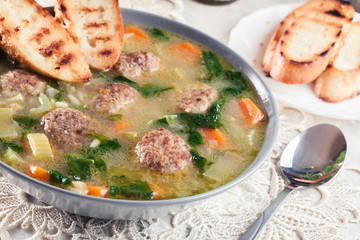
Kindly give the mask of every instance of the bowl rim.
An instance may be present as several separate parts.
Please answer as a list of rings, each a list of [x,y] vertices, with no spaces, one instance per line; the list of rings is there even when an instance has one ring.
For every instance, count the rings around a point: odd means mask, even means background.
[[[260,151],[257,156],[244,172],[234,179],[221,186],[206,192],[187,197],[158,200],[131,200],[121,199],[103,198],[80,194],[40,181],[25,174],[15,169],[0,161],[0,168],[13,176],[19,180],[28,182],[30,184],[41,189],[47,189],[56,194],[60,194],[82,200],[88,200],[93,202],[106,203],[118,205],[125,205],[138,207],[141,206],[158,206],[184,204],[205,199],[219,194],[228,190],[243,181],[255,172],[263,163],[267,158],[271,151],[276,141],[279,128],[278,110],[273,96],[270,90],[258,72],[238,54],[219,41],[204,33],[189,26],[161,16],[141,11],[125,8],[121,8],[122,17],[124,22],[135,22],[144,26],[157,27],[173,33],[197,43],[207,48],[220,56],[236,69],[242,71],[247,77],[261,99],[267,116],[267,123],[265,133],[264,141]],[[19,184],[14,183],[20,188],[25,191]],[[47,203],[56,207],[53,203]]]

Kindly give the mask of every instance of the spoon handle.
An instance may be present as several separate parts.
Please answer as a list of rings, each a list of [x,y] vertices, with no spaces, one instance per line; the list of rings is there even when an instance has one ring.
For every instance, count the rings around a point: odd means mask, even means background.
[[[246,232],[241,236],[240,240],[244,240],[255,239],[265,225],[282,203],[287,197],[290,192],[294,189],[292,186],[286,186],[285,188],[277,197],[267,208],[257,219],[253,224],[248,227]]]

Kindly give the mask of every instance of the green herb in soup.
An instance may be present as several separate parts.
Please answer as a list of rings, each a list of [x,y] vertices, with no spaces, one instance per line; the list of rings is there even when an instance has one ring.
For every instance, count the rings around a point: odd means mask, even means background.
[[[260,99],[244,74],[236,70],[216,54],[202,46],[158,28],[151,28],[129,23],[125,29],[123,51],[118,61],[109,71],[101,72],[93,71],[93,77],[88,84],[73,84],[46,78],[17,68],[4,57],[0,60],[0,155],[3,162],[38,180],[79,193],[100,197],[141,200],[152,200],[178,198],[201,193],[214,189],[234,179],[246,169],[256,157],[263,144],[266,122]]]

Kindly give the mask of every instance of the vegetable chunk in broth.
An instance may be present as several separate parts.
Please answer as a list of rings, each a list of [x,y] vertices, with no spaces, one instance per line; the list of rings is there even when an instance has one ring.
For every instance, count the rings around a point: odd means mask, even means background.
[[[263,111],[261,101],[246,77],[214,53],[204,47],[166,31],[132,23],[126,23],[123,50],[119,60],[112,68],[104,72],[94,72],[90,83],[81,85],[61,82],[34,74],[10,62],[5,55],[1,56],[0,72],[1,76],[0,105],[0,143],[1,161],[34,178],[78,193],[111,198],[145,200],[155,200],[185,197],[208,191],[223,185],[240,175],[255,159],[263,143],[267,118]]]

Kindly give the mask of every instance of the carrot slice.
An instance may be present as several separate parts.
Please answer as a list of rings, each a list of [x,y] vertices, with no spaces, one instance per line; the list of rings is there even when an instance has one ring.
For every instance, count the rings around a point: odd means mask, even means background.
[[[108,195],[109,191],[109,189],[104,187],[98,186],[89,186],[88,184],[88,190],[87,195],[95,196],[100,197],[106,197]]]
[[[30,176],[37,179],[41,181],[48,182],[49,182],[50,178],[49,172],[46,170],[40,167],[32,165],[29,165],[27,168],[28,172]]]
[[[161,188],[157,186],[151,186],[151,190],[153,191],[154,196],[154,200],[158,200],[163,198],[164,196],[164,190]]]
[[[116,121],[114,124],[114,128],[116,132],[120,132],[125,130],[129,128],[130,124],[130,122],[122,120],[118,120],[120,121]]]
[[[218,129],[214,129],[206,128],[202,127],[201,130],[204,134],[204,138],[207,140],[216,140],[219,146],[220,147],[224,146],[228,141],[225,135],[222,131]]]
[[[182,43],[174,44],[169,47],[170,51],[176,54],[176,56],[179,56],[192,63],[198,63],[200,59],[201,54],[202,54],[200,49],[198,47],[191,43],[185,42],[187,43]]]
[[[252,100],[248,98],[243,98],[239,100],[239,105],[246,117],[248,122],[250,125],[254,125],[262,120],[265,116],[264,114],[258,106],[256,106],[256,104],[252,102]]]
[[[136,40],[134,41],[144,42],[148,42],[150,41],[150,37],[149,36],[146,32],[139,28],[129,25],[131,26],[128,26],[124,27],[124,33],[127,34],[133,34],[132,39]]]

